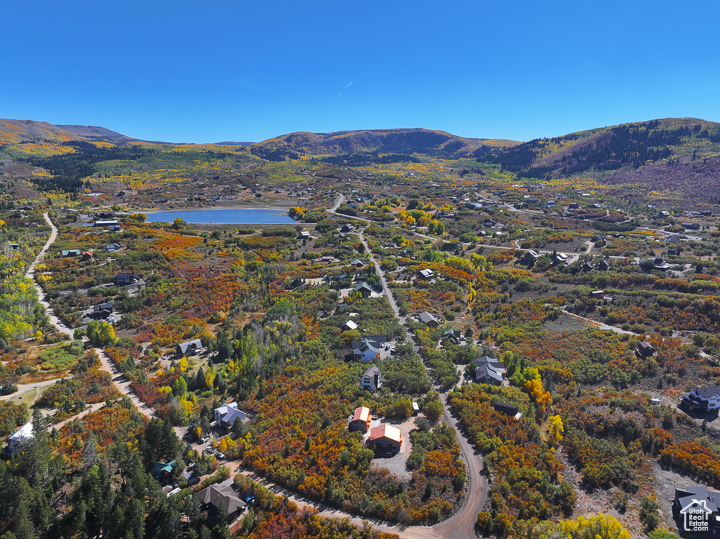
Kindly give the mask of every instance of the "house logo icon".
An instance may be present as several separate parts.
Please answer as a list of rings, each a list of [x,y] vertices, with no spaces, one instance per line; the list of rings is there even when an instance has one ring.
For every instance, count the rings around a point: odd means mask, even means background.
[[[708,508],[707,501],[703,499],[699,500],[693,499],[679,511],[683,516],[683,521],[684,531],[689,532],[709,532],[710,517],[712,510]]]

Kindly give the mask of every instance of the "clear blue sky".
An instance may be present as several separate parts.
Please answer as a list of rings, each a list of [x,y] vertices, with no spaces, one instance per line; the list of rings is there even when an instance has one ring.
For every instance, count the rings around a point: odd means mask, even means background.
[[[3,25],[0,34],[0,117],[36,120],[59,124],[99,125],[136,138],[176,142],[257,141],[294,131],[324,132],[372,128],[424,127],[472,137],[524,140],[633,121],[686,115],[720,122],[720,2],[713,0],[534,1],[310,0],[105,1],[5,0],[2,4]]]

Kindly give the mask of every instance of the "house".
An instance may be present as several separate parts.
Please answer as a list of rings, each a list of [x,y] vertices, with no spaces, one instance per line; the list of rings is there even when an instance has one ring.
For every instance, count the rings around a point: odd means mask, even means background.
[[[638,347],[635,351],[636,355],[641,358],[646,358],[651,356],[655,353],[655,349],[651,344],[646,341],[643,341],[639,343]]]
[[[356,258],[349,264],[358,268],[363,268],[365,265],[365,263],[360,260]]]
[[[360,384],[363,389],[375,392],[382,386],[382,380],[380,368],[373,366],[364,373],[361,378]]]
[[[109,231],[119,231],[121,230],[121,226],[119,224],[115,224],[113,225],[109,225],[108,228]]]
[[[189,355],[196,355],[203,346],[200,339],[195,339],[190,341],[185,342],[178,345],[176,351],[178,356]]]
[[[237,409],[237,403],[232,402],[215,409],[214,412],[215,420],[218,425],[230,428],[238,418],[243,423],[247,418],[246,414]]]
[[[362,297],[365,298],[370,297],[373,291],[371,287],[365,283],[360,283],[355,285],[354,290],[357,293]]]
[[[346,224],[339,230],[343,233],[348,233],[352,232],[355,228],[355,226],[349,223]]]
[[[121,248],[121,246],[116,243],[111,243],[106,245],[106,249],[108,252],[112,252],[119,251]]]
[[[301,231],[299,235],[299,238],[302,239],[312,239],[312,237],[309,231]]]
[[[197,476],[193,470],[189,470],[182,473],[181,476],[187,483],[188,487],[192,487],[200,482],[200,478]]]
[[[700,225],[698,223],[684,222],[680,225],[687,229],[694,230],[698,230],[700,229]]]
[[[443,338],[447,339],[455,345],[459,345],[464,339],[459,330],[451,329],[446,330],[443,334]]]
[[[90,251],[83,252],[82,255],[82,260],[89,260],[93,258],[94,251],[92,250],[88,250]]]
[[[107,227],[115,225],[115,226],[119,225],[118,221],[114,220],[99,220],[101,221],[96,221],[93,223],[93,227]]]
[[[386,341],[385,337],[381,336],[370,336],[357,341],[352,342],[352,348],[354,359],[364,362],[376,359],[379,356]]]
[[[21,246],[17,243],[9,243],[8,245],[11,250],[18,250],[20,247]]]
[[[369,428],[372,416],[371,416],[369,408],[363,406],[356,408],[352,419],[348,425],[348,431],[359,431],[365,434]]]
[[[131,273],[123,272],[116,275],[113,280],[116,286],[124,286],[132,284],[139,280],[139,277]]]
[[[335,262],[335,258],[332,256],[324,256],[319,259],[320,262],[331,263]]]
[[[176,461],[172,461],[167,463],[156,462],[151,470],[151,474],[162,483],[168,483],[172,480],[172,476],[173,470],[177,465]]]
[[[382,424],[372,429],[368,442],[368,446],[378,452],[385,453],[396,453],[400,451],[402,444],[402,438],[400,430],[390,425]]]
[[[9,455],[11,455],[21,450],[22,446],[33,439],[33,431],[32,422],[28,422],[11,436],[6,450]]]
[[[672,508],[672,512],[680,530],[690,531],[696,529],[704,528],[708,534],[716,534],[720,526],[720,493],[703,486],[683,488],[676,488]]]
[[[606,271],[610,269],[610,263],[606,260],[603,259],[598,263],[597,268],[600,271]]]
[[[529,250],[524,253],[523,258],[523,262],[526,264],[534,264],[540,258],[540,254],[533,250]]]
[[[519,412],[518,406],[507,403],[499,402],[492,402],[493,409],[501,413],[511,416],[516,416]]]
[[[420,271],[420,276],[422,279],[429,280],[435,277],[434,272],[430,269],[424,269]]]
[[[551,257],[552,259],[553,264],[565,264],[568,258],[568,255],[561,253],[553,252]]]
[[[430,327],[436,328],[440,325],[440,321],[432,314],[427,312],[422,312],[419,316],[420,321]]]
[[[233,487],[233,479],[229,478],[221,483],[212,485],[198,492],[197,497],[203,504],[210,514],[216,518],[224,512],[227,516],[229,520],[234,520],[246,507],[246,503],[238,496]]]
[[[507,372],[504,364],[500,361],[494,358],[487,356],[483,356],[474,360],[476,368],[475,369],[475,382],[478,383],[488,384],[498,386],[502,386]]]
[[[689,392],[679,394],[681,398],[681,403],[686,405],[693,409],[707,411],[720,409],[720,386],[715,386],[713,387],[704,387],[702,388],[696,387]]]
[[[93,305],[93,314],[98,318],[106,318],[111,315],[114,307],[114,305],[111,301],[106,303],[102,303]]]
[[[570,202],[568,205],[568,210],[576,210],[580,208],[580,207],[579,203],[574,202]]]
[[[596,290],[591,292],[591,295],[593,298],[602,300],[604,297],[604,290]]]
[[[81,251],[78,249],[72,249],[68,250],[62,250],[62,256],[64,257],[68,257],[81,256]]]
[[[358,329],[358,325],[352,320],[348,320],[348,321],[344,323],[340,328],[344,331],[350,331]]]

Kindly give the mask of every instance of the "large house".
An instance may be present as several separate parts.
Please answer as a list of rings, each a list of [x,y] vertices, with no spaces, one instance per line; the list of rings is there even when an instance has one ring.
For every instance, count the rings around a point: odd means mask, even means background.
[[[176,351],[178,356],[186,355],[190,354],[191,355],[197,354],[202,347],[202,343],[199,338],[193,340],[181,343],[178,345]]]
[[[112,315],[114,305],[111,301],[106,303],[102,303],[93,305],[93,313],[96,318],[106,318]]]
[[[382,385],[382,380],[380,368],[373,366],[365,372],[362,376],[360,384],[362,388],[371,391],[377,391]]]
[[[364,298],[370,297],[373,291],[372,287],[371,287],[365,283],[360,283],[355,285],[354,291]]]
[[[396,453],[400,451],[402,444],[402,438],[400,430],[390,425],[382,424],[372,429],[368,442],[368,446],[378,452],[387,453]]]
[[[140,278],[132,273],[122,272],[117,274],[114,278],[114,282],[116,286],[126,286],[135,283]]]
[[[365,434],[369,428],[372,416],[371,416],[369,408],[363,406],[356,408],[352,419],[349,423],[348,428],[349,431],[359,431]]]
[[[354,359],[364,362],[376,359],[380,354],[386,342],[386,338],[383,336],[368,336],[370,337],[365,337],[359,341],[352,341],[352,347]]]
[[[233,402],[219,407],[214,410],[215,419],[218,425],[226,427],[231,427],[235,421],[239,419],[243,423],[247,418],[246,414],[237,409],[237,403]]]
[[[233,488],[233,479],[231,478],[221,483],[212,485],[198,492],[197,496],[210,513],[212,515],[216,517],[224,511],[230,520],[234,520],[238,515],[244,511],[246,504],[238,495]]]
[[[720,526],[720,492],[713,491],[704,486],[684,488],[676,488],[672,507],[673,515],[678,524],[678,529],[691,531],[695,528],[707,527],[706,533],[716,534]]]
[[[681,402],[693,409],[707,411],[720,409],[720,386],[716,386],[712,387],[705,387],[701,388],[697,387],[693,388],[690,392],[681,393]]]
[[[507,371],[504,364],[495,358],[491,358],[488,356],[483,356],[474,360],[476,366],[475,373],[475,383],[481,383],[502,386]]]

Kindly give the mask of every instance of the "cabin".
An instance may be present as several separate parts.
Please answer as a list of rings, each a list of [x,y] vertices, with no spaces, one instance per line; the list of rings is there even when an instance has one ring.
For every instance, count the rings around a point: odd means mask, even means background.
[[[116,286],[126,286],[135,283],[140,278],[132,273],[122,272],[123,273],[116,274],[113,281]]]
[[[362,261],[356,258],[349,264],[359,269],[364,267],[365,265],[366,264]]]
[[[635,351],[635,352],[638,357],[642,358],[646,358],[652,356],[656,351],[652,345],[646,341],[641,341]]]
[[[371,416],[369,408],[362,406],[355,409],[353,416],[348,425],[348,431],[358,431],[365,434],[369,428],[372,416]]]
[[[382,424],[372,429],[367,443],[370,448],[379,453],[398,453],[402,446],[402,438],[400,430],[390,425]]]
[[[193,340],[181,343],[177,346],[176,350],[177,356],[193,355],[197,354],[203,346],[199,338]]]
[[[373,291],[371,287],[365,283],[360,283],[355,285],[354,292],[358,293],[361,297],[366,298],[370,297]]]
[[[62,250],[62,256],[65,257],[72,257],[81,256],[82,252],[78,249],[72,249],[68,250]]]
[[[6,450],[9,456],[22,450],[23,445],[27,443],[33,439],[33,429],[32,422],[28,422],[11,436]]]
[[[197,496],[212,518],[217,519],[220,515],[225,514],[230,521],[234,520],[246,509],[246,502],[241,499],[235,491],[233,487],[233,479],[229,478],[221,483],[212,485],[198,492]]]
[[[380,368],[373,366],[364,373],[361,378],[360,384],[363,389],[374,392],[378,390],[382,385],[382,380]]]
[[[383,336],[370,336],[357,341],[352,342],[352,348],[354,359],[366,363],[379,357],[383,347],[384,347],[387,339]]]
[[[477,383],[488,384],[498,386],[503,386],[507,371],[503,362],[488,356],[483,356],[474,360],[475,366],[475,382]]]
[[[83,252],[82,255],[82,260],[89,260],[93,258],[94,252],[93,250],[88,250],[90,251]]]
[[[93,313],[96,318],[106,318],[112,314],[114,305],[111,301],[106,303],[102,303],[93,305]]]
[[[429,280],[435,277],[433,270],[429,269],[424,269],[419,272],[420,277],[425,280]]]
[[[106,251],[109,252],[113,252],[118,251],[122,248],[121,247],[119,244],[115,243],[111,243],[106,245]]]
[[[356,330],[358,329],[358,325],[352,320],[348,320],[348,321],[341,325],[340,329],[344,331],[349,331]]]
[[[221,406],[214,410],[214,415],[217,425],[226,427],[227,428],[231,427],[235,421],[239,419],[241,422],[245,422],[247,418],[246,414],[241,411],[237,408],[237,403],[233,402]]]
[[[419,320],[424,323],[429,327],[436,328],[440,325],[440,321],[433,314],[426,312],[422,312],[419,316]]]
[[[177,465],[176,461],[172,461],[168,463],[156,462],[153,467],[150,474],[162,483],[169,483],[172,479],[173,470]]]
[[[460,345],[464,338],[460,332],[460,331],[451,328],[447,330],[443,333],[443,338],[447,339],[452,343],[456,345]]]
[[[506,415],[512,416],[516,416],[519,412],[518,406],[507,403],[501,402],[492,402],[493,409],[497,411]]]
[[[681,403],[695,410],[707,411],[720,409],[720,386],[716,386],[712,387],[704,387],[702,388],[696,387],[689,392],[679,394]]]

